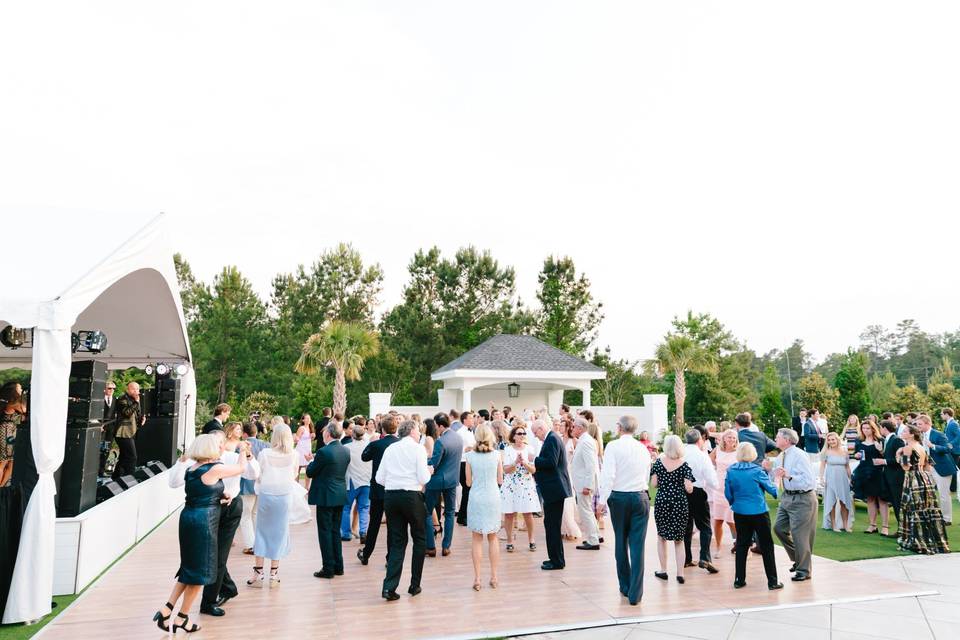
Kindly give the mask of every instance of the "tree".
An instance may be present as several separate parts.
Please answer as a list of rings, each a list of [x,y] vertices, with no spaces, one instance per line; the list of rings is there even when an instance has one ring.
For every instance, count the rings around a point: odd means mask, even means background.
[[[674,394],[676,406],[675,424],[678,431],[685,425],[684,418],[684,405],[686,393],[685,377],[687,373],[713,373],[717,371],[716,356],[686,335],[668,335],[663,343],[659,344],[656,351],[654,364],[660,375],[671,372],[674,376]]]
[[[939,383],[935,384],[931,383],[928,389],[927,395],[929,399],[929,403],[931,410],[935,413],[931,417],[936,421],[940,421],[940,411],[944,408],[951,408],[955,411],[960,410],[960,393],[950,383]]]
[[[590,282],[582,273],[578,278],[573,260],[568,257],[555,258],[551,255],[545,261],[538,278],[539,288],[537,295],[540,306],[537,314],[535,335],[542,340],[562,350],[581,357],[596,338],[596,331],[604,316],[601,311],[602,304],[594,301],[590,288]]]
[[[937,384],[948,384],[953,388],[955,374],[950,357],[948,356],[943,356],[940,366],[938,367],[930,378],[930,383],[931,387]]]
[[[910,384],[898,389],[892,395],[890,399],[890,406],[889,410],[895,413],[905,414],[912,411],[919,413],[929,413],[931,406],[929,398],[919,387],[914,384]]]
[[[259,413],[262,421],[266,424],[273,415],[276,415],[278,406],[278,399],[270,393],[261,391],[257,391],[248,395],[240,402],[238,406],[233,412],[235,419],[244,420],[254,412]]]
[[[193,274],[188,262],[184,259],[180,253],[174,253],[174,262],[175,270],[180,291],[181,303],[185,319],[188,323],[196,319],[197,312],[198,298],[202,293],[202,286],[196,279]]]
[[[862,352],[856,352],[851,349],[844,357],[835,377],[834,385],[839,394],[839,405],[842,415],[847,416],[853,414],[862,416],[866,414],[870,405],[867,376],[867,356]]]
[[[867,389],[871,404],[871,412],[879,415],[886,411],[890,410],[892,396],[899,388],[896,377],[892,372],[887,371],[880,375],[876,374],[870,377],[867,384]]]
[[[830,387],[824,377],[817,373],[812,373],[799,380],[797,386],[799,403],[809,410],[816,408],[835,425],[842,425],[846,416],[838,417],[838,391]]]
[[[231,395],[242,397],[259,389],[263,381],[263,363],[268,360],[267,342],[268,320],[265,305],[257,296],[248,280],[244,278],[236,267],[230,266],[225,268],[215,278],[212,288],[201,286],[196,287],[196,318],[188,325],[198,385],[198,395],[213,403],[223,402]]]
[[[869,325],[859,336],[861,345],[868,353],[873,361],[879,361],[887,359],[893,355],[896,349],[893,335],[889,332],[881,325]]]
[[[769,435],[775,432],[777,428],[791,426],[790,416],[783,404],[782,397],[781,380],[773,363],[766,365],[761,382],[760,402],[757,410],[759,420],[764,426]]]
[[[379,353],[379,339],[375,332],[359,324],[334,321],[319,332],[310,336],[304,344],[301,355],[295,366],[295,370],[301,373],[313,374],[327,367],[333,367],[335,374],[333,396],[333,412],[346,416],[346,380],[359,380],[365,360]]]

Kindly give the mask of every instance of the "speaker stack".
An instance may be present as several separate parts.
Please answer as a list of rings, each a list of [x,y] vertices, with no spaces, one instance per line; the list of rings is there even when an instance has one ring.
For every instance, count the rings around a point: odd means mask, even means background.
[[[139,466],[147,465],[152,461],[159,461],[168,468],[173,466],[177,458],[179,414],[181,401],[180,381],[167,374],[163,376],[157,375],[155,387],[151,391],[146,407],[146,423],[138,430],[136,442],[138,462]]]
[[[106,363],[99,361],[90,360],[73,362],[69,384],[69,396],[67,429],[63,464],[58,472],[56,509],[58,517],[73,517],[95,505],[97,501],[97,477],[100,443],[102,439],[101,419],[105,405],[103,399],[107,376]]]

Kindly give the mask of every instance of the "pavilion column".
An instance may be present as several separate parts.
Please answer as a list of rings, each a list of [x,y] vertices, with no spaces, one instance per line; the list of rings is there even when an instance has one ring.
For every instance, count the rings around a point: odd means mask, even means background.
[[[472,388],[468,387],[464,387],[462,390],[461,401],[461,405],[460,410],[463,411],[470,410],[472,402]]]
[[[582,407],[587,408],[591,407],[591,386],[588,382],[584,387],[581,387],[582,395]]]

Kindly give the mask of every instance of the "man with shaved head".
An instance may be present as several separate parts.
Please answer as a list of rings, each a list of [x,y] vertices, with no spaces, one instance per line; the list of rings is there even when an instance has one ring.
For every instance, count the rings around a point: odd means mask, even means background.
[[[117,421],[116,438],[119,451],[119,455],[112,478],[115,480],[125,475],[132,475],[136,469],[137,457],[135,438],[138,428],[143,425],[145,421],[140,402],[140,385],[136,382],[128,382],[125,394],[117,401],[116,416]]]

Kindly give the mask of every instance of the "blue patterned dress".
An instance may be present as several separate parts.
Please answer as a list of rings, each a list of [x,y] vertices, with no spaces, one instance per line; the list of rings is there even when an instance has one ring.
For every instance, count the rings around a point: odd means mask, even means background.
[[[472,477],[472,484],[470,488],[470,497],[467,507],[467,527],[472,531],[483,534],[497,533],[501,527],[501,504],[500,491],[497,482],[497,473],[498,463],[501,459],[498,451],[494,451],[483,453],[473,451],[466,453],[466,461],[470,466]]]

